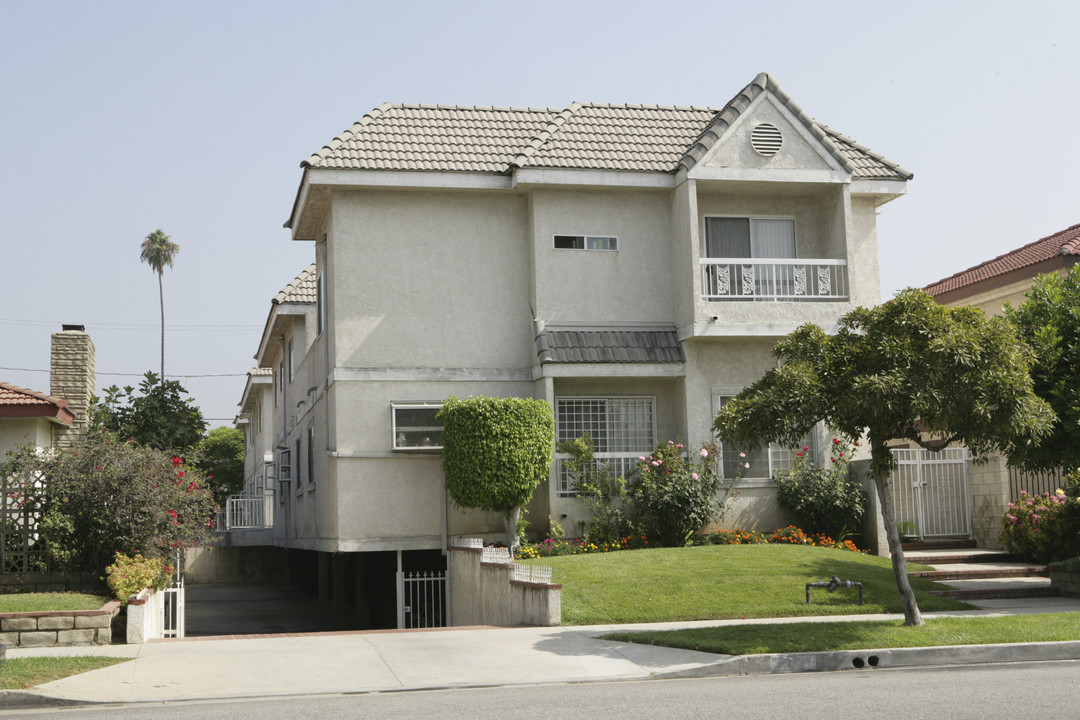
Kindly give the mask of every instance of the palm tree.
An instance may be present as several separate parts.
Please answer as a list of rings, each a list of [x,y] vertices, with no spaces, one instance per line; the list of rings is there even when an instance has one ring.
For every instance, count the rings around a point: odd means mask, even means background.
[[[165,266],[172,267],[174,255],[179,251],[179,246],[171,241],[169,236],[165,235],[162,230],[157,229],[146,237],[141,246],[140,260],[149,264],[153,270],[157,273],[159,282],[159,295],[161,311],[161,369],[160,382],[164,383],[165,379],[164,367],[165,341],[165,328],[162,279]]]

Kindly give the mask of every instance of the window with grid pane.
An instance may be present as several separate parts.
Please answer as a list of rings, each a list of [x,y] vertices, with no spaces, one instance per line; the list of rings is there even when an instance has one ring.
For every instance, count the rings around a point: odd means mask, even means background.
[[[772,443],[767,446],[750,449],[740,449],[721,445],[723,472],[724,478],[732,478],[738,476],[742,478],[771,478],[775,473],[791,469],[795,459],[795,453],[800,448],[787,448],[777,443]],[[727,395],[714,395],[714,412],[718,413],[732,397]],[[811,458],[814,453],[813,431],[804,436],[800,447],[810,447]]]
[[[595,459],[609,465],[614,473],[625,476],[633,470],[639,456],[651,453],[655,447],[655,402],[653,397],[635,396],[616,397],[578,397],[556,398],[556,429],[558,442],[573,440],[587,433],[593,440]],[[570,456],[558,453],[556,457],[559,496],[570,496],[574,494],[570,479],[562,461]]]

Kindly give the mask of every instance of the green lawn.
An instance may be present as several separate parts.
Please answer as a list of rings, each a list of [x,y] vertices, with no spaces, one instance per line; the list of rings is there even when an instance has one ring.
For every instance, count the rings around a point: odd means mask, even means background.
[[[125,658],[86,656],[78,657],[32,657],[7,659],[0,669],[0,690],[23,689],[84,672],[110,666],[128,660]]]
[[[109,599],[102,596],[78,593],[14,593],[10,594],[0,594],[0,612],[38,612],[56,610],[93,610],[102,608]]]
[[[902,612],[889,559],[840,550],[792,545],[759,544],[652,549],[543,558],[523,562],[553,567],[553,581],[562,584],[562,623],[570,625],[720,619]],[[926,593],[938,584],[916,578],[910,579],[922,611],[970,609],[970,605]],[[832,575],[864,584],[866,605],[858,605],[858,589],[852,588],[829,593],[823,589],[812,590],[812,604],[806,604],[805,583],[828,580]],[[925,568],[910,564],[911,571]]]
[[[828,622],[742,625],[634,633],[626,632],[604,635],[606,639],[733,655],[936,646],[1080,640],[1080,613],[1053,614],[998,617],[929,618],[923,627],[904,627],[902,621]]]

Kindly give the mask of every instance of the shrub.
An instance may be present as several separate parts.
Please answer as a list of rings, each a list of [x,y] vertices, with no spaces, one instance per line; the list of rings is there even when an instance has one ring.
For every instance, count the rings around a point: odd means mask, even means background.
[[[1010,504],[1002,519],[1003,530],[1000,536],[1003,546],[1010,552],[1030,562],[1045,563],[1061,560],[1077,555],[1080,550],[1076,525],[1071,516],[1069,505],[1075,505],[1078,501],[1068,498],[1063,490],[1059,490],[1054,494],[1046,493],[1036,496],[1029,495],[1022,490],[1020,498]]]
[[[848,462],[852,449],[837,438],[831,442],[831,457],[827,467],[820,467],[811,460],[808,446],[798,451],[792,469],[775,475],[779,505],[791,512],[798,524],[811,533],[823,533],[830,536],[842,538],[859,530],[867,499],[859,485],[850,479]]]
[[[42,479],[25,485],[29,493],[32,485],[39,519],[37,530],[51,557],[63,571],[90,572],[100,576],[117,555],[156,557],[184,548],[209,544],[212,538],[214,504],[200,473],[182,460],[152,448],[121,440],[112,433],[92,428],[81,446],[41,453],[31,446],[23,446],[8,456],[0,471],[16,479]]]
[[[129,598],[145,588],[163,589],[167,586],[174,569],[161,558],[145,558],[140,554],[128,556],[117,553],[113,564],[106,567],[106,578],[108,586],[116,598],[126,605]]]
[[[505,513],[508,546],[512,548],[518,544],[517,531],[521,508],[529,502],[536,487],[548,476],[554,442],[554,420],[551,408],[545,401],[525,398],[473,397],[461,400],[451,396],[445,402],[437,417],[443,424],[443,466],[448,494],[456,506]]]
[[[625,479],[615,475],[610,464],[601,462],[594,458],[594,445],[590,435],[586,432],[582,437],[560,443],[557,451],[571,455],[563,462],[570,478],[570,485],[577,497],[586,507],[590,518],[583,523],[583,533],[586,540],[597,545],[614,545],[630,531],[630,523]]]
[[[706,443],[687,457],[682,444],[671,441],[661,445],[648,457],[640,457],[635,478],[629,489],[633,523],[639,533],[648,537],[658,546],[685,546],[693,535],[706,525],[720,520],[724,513],[726,501],[735,481],[725,482],[718,468],[719,454],[715,443]]]

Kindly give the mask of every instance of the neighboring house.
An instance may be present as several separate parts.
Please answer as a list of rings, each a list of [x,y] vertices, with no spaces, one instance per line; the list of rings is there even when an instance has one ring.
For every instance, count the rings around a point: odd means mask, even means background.
[[[879,302],[876,212],[903,193],[912,174],[808,116],[767,74],[760,74],[721,109],[575,103],[564,109],[515,109],[386,104],[376,108],[302,164],[303,176],[287,226],[297,241],[313,241],[316,261],[275,298],[238,419],[248,433],[249,479],[275,489],[274,544],[288,548],[292,574],[316,579],[323,597],[345,606],[355,600],[361,624],[384,624],[395,603],[395,571],[439,569],[447,537],[476,534],[498,538],[501,516],[449,507],[444,496],[437,410],[449,395],[525,396],[546,399],[555,411],[559,441],[590,432],[599,455],[623,471],[668,438],[694,444],[712,438],[711,420],[724,401],[775,365],[774,342],[808,321],[833,329],[842,313]],[[770,476],[791,462],[791,451],[776,447],[756,452],[729,523],[773,529],[780,520]],[[574,535],[584,515],[558,459],[527,512],[531,532],[545,533],[550,516]]]
[[[1080,223],[933,283],[923,288],[939,303],[946,306],[971,305],[993,315],[1002,315],[1005,302],[1015,307],[1023,303],[1034,281],[1039,274],[1065,273],[1080,261]],[[1052,492],[1062,484],[1061,470],[1035,473],[1024,472],[1017,468],[1006,468],[1003,458],[995,458],[990,464],[970,469],[974,534],[981,546],[996,547],[1001,518],[1009,501],[1017,499],[1022,491],[1031,494]]]
[[[95,386],[95,349],[92,341],[81,325],[64,325],[62,331],[51,336],[50,374],[51,395],[0,381],[0,455],[22,444],[32,444],[42,447],[66,447],[77,443],[86,431],[87,412]]]
[[[77,445],[86,434],[88,409],[95,387],[95,349],[92,341],[82,326],[64,325],[62,331],[51,335],[50,372],[50,394],[0,382],[0,460],[8,452],[28,443],[42,449]],[[22,496],[28,483],[41,483],[41,478],[0,477],[0,575],[22,587],[21,574],[40,571],[47,563],[42,543],[38,543],[37,524],[39,518],[31,504],[24,505]],[[0,576],[0,586],[6,585],[5,578]]]
[[[1063,273],[1080,261],[1080,223],[1038,240],[926,286],[924,290],[945,306],[968,305],[979,307],[989,314],[1002,315],[1004,303],[1008,302],[1015,307],[1022,303],[1035,278],[1040,274]]]

